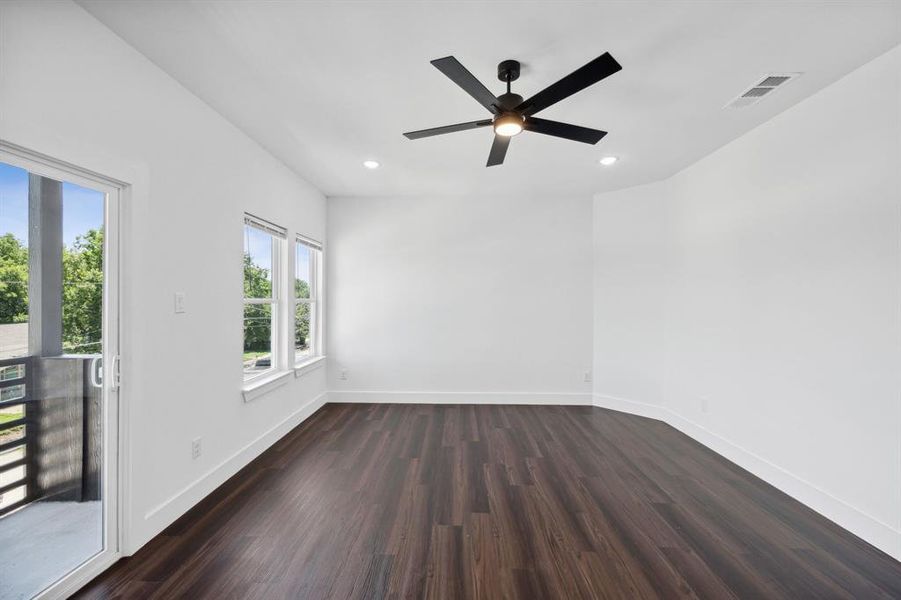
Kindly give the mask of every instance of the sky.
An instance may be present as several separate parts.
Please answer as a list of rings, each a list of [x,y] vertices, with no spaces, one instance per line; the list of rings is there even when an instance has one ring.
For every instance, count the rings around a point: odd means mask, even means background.
[[[27,243],[28,223],[28,174],[26,170],[0,162],[0,236],[11,232],[22,242]],[[66,246],[71,247],[77,235],[83,235],[88,229],[103,227],[104,193],[79,186],[68,182],[63,182],[63,239]]]
[[[311,253],[310,249],[302,244],[296,244],[295,279],[310,282],[310,265]]]
[[[244,249],[245,253],[250,255],[252,264],[270,271],[268,279],[271,281],[271,267],[272,239],[270,235],[258,229],[249,226],[245,226],[244,231]]]
[[[272,236],[258,229],[245,225],[244,242],[244,251],[249,254],[254,265],[269,270],[271,276]],[[295,278],[310,282],[310,249],[302,244],[296,244],[295,265]]]

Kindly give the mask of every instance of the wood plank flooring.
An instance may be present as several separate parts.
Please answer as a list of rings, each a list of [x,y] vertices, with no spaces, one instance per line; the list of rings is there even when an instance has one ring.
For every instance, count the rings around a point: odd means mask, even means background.
[[[122,560],[81,592],[81,598],[310,598],[471,598],[475,599],[610,598],[901,598],[901,564],[662,422],[587,407],[367,405],[327,405],[129,559]]]

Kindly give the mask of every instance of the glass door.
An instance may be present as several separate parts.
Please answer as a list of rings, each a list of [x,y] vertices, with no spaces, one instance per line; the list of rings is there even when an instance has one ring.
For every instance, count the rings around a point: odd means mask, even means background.
[[[64,596],[81,580],[93,576],[118,553],[117,484],[118,379],[117,254],[119,188],[72,169],[59,167],[21,152],[0,147],[0,599]]]

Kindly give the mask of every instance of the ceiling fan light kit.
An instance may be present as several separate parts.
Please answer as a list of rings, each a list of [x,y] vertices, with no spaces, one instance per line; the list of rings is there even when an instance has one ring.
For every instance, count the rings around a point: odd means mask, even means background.
[[[537,118],[534,114],[576,93],[621,70],[619,63],[607,52],[526,100],[511,91],[511,83],[520,77],[520,62],[510,59],[502,61],[498,66],[498,79],[506,83],[506,93],[496,97],[455,58],[451,56],[431,61],[433,65],[493,114],[493,118],[404,133],[408,139],[416,139],[489,126],[493,128],[495,135],[486,166],[495,166],[503,163],[511,138],[523,131],[530,131],[594,145],[605,136],[607,132],[564,123]]]
[[[507,113],[494,118],[493,127],[496,134],[509,137],[522,133],[524,120],[518,115],[511,113]]]

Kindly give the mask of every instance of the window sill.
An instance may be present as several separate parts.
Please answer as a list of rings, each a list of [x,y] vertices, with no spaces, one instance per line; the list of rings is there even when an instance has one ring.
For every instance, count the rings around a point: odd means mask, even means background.
[[[324,367],[326,358],[325,356],[316,356],[294,366],[294,374],[297,379],[312,371]]]
[[[246,384],[243,389],[244,402],[249,402],[263,395],[268,393],[274,389],[283,385],[288,382],[288,377],[291,371],[282,371],[263,377],[258,380],[252,380]]]

